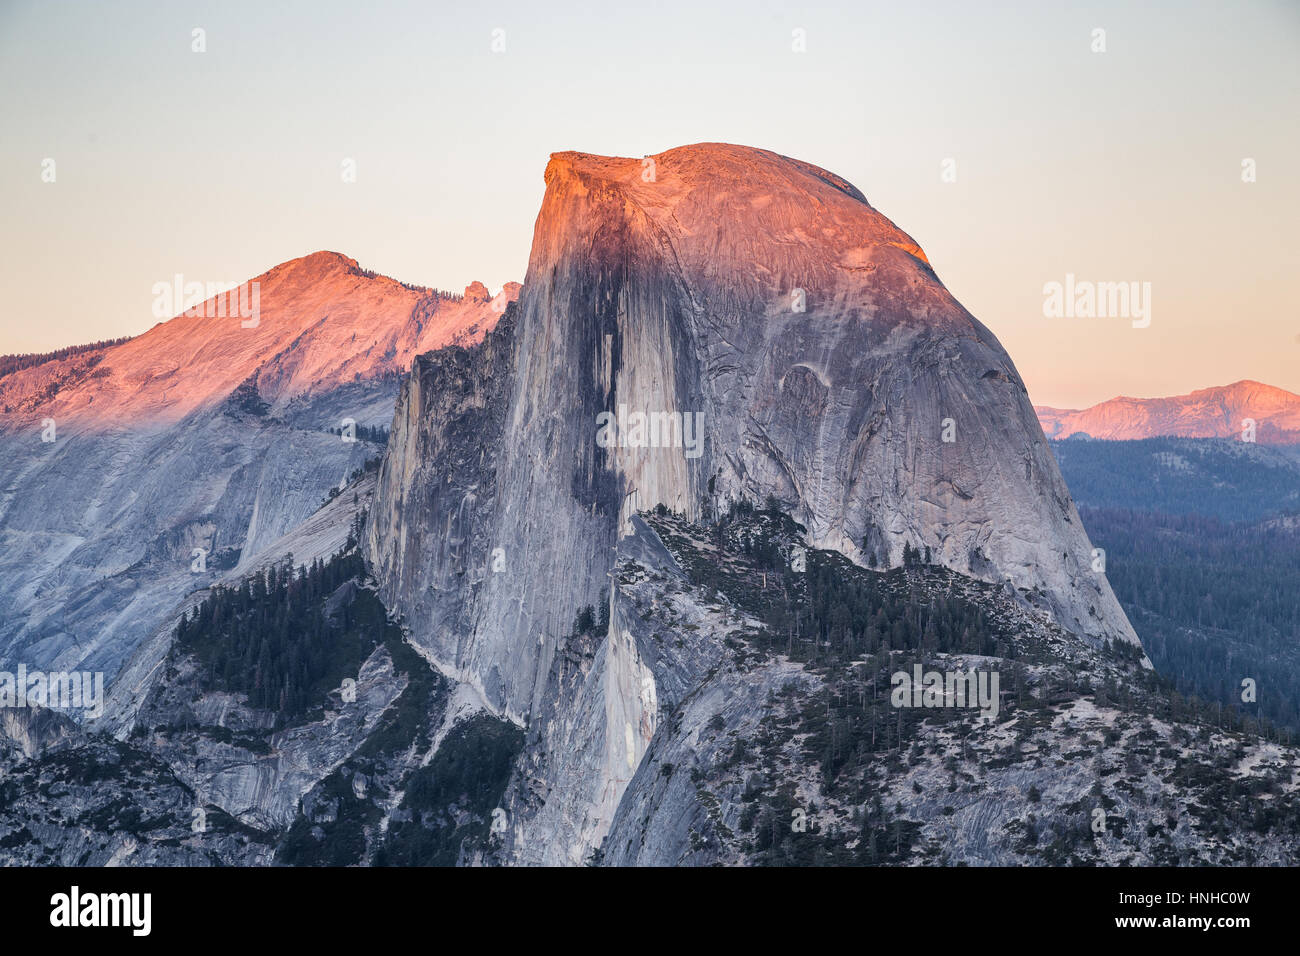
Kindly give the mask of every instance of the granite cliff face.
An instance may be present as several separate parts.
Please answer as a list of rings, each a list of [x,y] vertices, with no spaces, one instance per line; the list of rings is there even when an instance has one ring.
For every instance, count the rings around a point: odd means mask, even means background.
[[[560,640],[582,605],[595,604],[607,588],[613,550],[632,513],[662,504],[694,520],[719,512],[732,500],[774,498],[808,529],[810,544],[839,551],[862,565],[897,566],[907,546],[930,552],[932,561],[983,579],[1003,581],[1087,643],[1137,640],[1103,577],[1092,570],[1092,550],[1013,364],[996,340],[940,283],[917,244],[871,207],[854,187],[825,170],[765,151],[710,143],[675,149],[643,161],[558,152],[551,158],[523,294],[513,308],[510,336],[492,349],[490,380],[467,401],[457,387],[431,392],[416,375],[399,400],[394,436],[380,478],[367,549],[385,596],[443,667],[480,687],[488,700],[519,721],[537,708]],[[419,469],[420,448],[453,448],[446,421],[482,418],[477,455],[458,454],[452,468]],[[443,535],[456,546],[414,547],[413,535]],[[600,434],[608,414],[623,428]],[[654,417],[638,432],[637,413]]]

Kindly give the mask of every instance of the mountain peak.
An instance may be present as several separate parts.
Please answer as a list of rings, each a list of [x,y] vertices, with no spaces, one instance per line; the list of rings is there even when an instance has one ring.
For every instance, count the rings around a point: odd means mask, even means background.
[[[431,360],[401,397],[370,524],[369,557],[383,594],[413,626],[409,638],[433,659],[475,681],[492,707],[521,719],[537,705],[557,647],[536,637],[566,629],[580,607],[608,591],[612,549],[641,513],[665,506],[693,521],[770,497],[808,530],[808,542],[866,566],[894,567],[924,548],[933,563],[1019,589],[1084,642],[1138,641],[1106,582],[1088,569],[1092,550],[1010,357],[938,281],[917,245],[839,176],[763,149],[701,143],[638,159],[567,152],[553,154],[516,319],[473,356]],[[494,549],[527,573],[487,575],[466,589],[467,557]],[[633,439],[627,411],[667,423],[646,446]],[[462,453],[460,435],[475,435],[473,453]],[[953,424],[960,440],[940,437]]]
[[[815,165],[760,148],[724,143],[701,143],[678,147],[640,158],[613,157],[575,151],[552,153],[545,180],[563,172],[573,172],[588,176],[613,180],[633,178],[646,182],[658,182],[658,167],[662,165],[670,178],[682,178],[698,181],[705,177],[719,177],[728,182],[745,182],[760,188],[773,179],[787,179],[792,171],[830,186],[856,201],[870,207],[866,197],[847,180]],[[647,161],[653,161],[656,177],[650,180],[642,173],[650,168]]]
[[[1231,438],[1240,436],[1245,419],[1254,420],[1256,440],[1268,444],[1300,444],[1300,395],[1253,380],[1241,380],[1228,385],[1202,388],[1183,395],[1157,398],[1117,397],[1082,410],[1036,406],[1035,410],[1047,437],[1062,439],[1081,432],[1098,439],[1129,440],[1157,437]]]
[[[336,275],[353,274],[362,271],[357,261],[341,253],[327,250],[322,250],[310,254],[283,262],[271,268],[257,278],[261,279],[275,276],[311,274],[318,277],[332,274]]]
[[[260,397],[272,405],[320,388],[407,370],[416,354],[452,344],[473,344],[494,326],[506,303],[519,295],[519,284],[508,284],[495,303],[481,282],[469,285],[463,302],[363,269],[355,259],[326,249],[279,264],[230,292],[219,294],[134,338],[90,357],[78,356],[30,367],[0,379],[0,427],[18,427],[51,417],[61,426],[76,420],[95,427],[131,420],[171,422],[200,407],[220,402],[242,383],[255,377]],[[256,302],[257,315],[244,314]]]
[[[858,317],[893,322],[919,317],[939,321],[950,320],[969,333],[971,321],[937,280],[920,245],[869,204],[863,193],[844,178],[812,164],[763,149],[723,143],[704,143],[675,148],[642,158],[612,157],[574,151],[552,153],[545,175],[547,189],[535,231],[530,270],[543,269],[591,242],[586,227],[607,218],[611,228],[630,228],[671,242],[692,284],[710,285],[722,274],[734,274],[747,305],[766,312],[788,309],[793,295],[811,313],[832,304]]]
[[[294,260],[290,260],[277,268],[291,267],[299,264],[304,265],[312,265],[335,266],[347,269],[354,269],[358,268],[357,260],[338,252],[329,250],[320,250]]]

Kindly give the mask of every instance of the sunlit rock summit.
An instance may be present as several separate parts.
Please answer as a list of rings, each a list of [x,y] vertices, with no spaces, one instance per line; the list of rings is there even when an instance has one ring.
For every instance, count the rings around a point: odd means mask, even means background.
[[[567,152],[551,156],[524,289],[503,339],[486,349],[494,371],[475,410],[479,453],[421,472],[414,449],[439,446],[436,434],[459,397],[417,370],[403,393],[370,531],[370,554],[387,595],[408,614],[418,639],[505,710],[522,716],[534,705],[558,634],[607,587],[611,551],[630,514],[662,504],[693,519],[718,512],[731,500],[775,498],[809,529],[810,541],[869,566],[898,565],[906,546],[929,551],[933,562],[989,580],[1007,581],[1084,639],[1136,641],[1104,578],[1092,570],[1092,550],[1013,364],[992,333],[959,304],[937,278],[919,246],[836,174],[766,151],[719,143],[677,148],[642,161]],[[702,416],[703,454],[684,455],[670,418],[658,447],[602,447],[596,440],[598,417],[624,406],[633,413]],[[421,533],[466,543],[455,547],[412,544]],[[491,572],[491,554],[499,547],[511,573]]]
[[[642,160],[564,152],[552,155],[522,294],[478,351],[448,350],[419,358],[402,390],[368,528],[367,555],[384,599],[409,628],[410,638],[447,674],[474,687],[489,707],[534,731],[564,798],[522,795],[518,859],[571,863],[597,843],[656,730],[664,683],[687,678],[657,672],[626,608],[610,590],[624,548],[639,549],[634,516],[662,506],[691,522],[706,522],[741,502],[775,502],[807,528],[808,543],[874,569],[899,566],[907,553],[1003,587],[1021,604],[1092,646],[1138,641],[1102,574],[1015,367],[994,336],[948,293],[918,246],[843,179],[809,164],[759,149],[704,143]],[[580,608],[610,604],[609,636],[576,676],[569,636]],[[611,417],[628,424],[613,442],[603,430]]]

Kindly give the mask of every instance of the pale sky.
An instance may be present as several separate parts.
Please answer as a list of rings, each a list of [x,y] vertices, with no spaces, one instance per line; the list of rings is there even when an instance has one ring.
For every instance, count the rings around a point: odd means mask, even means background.
[[[238,282],[313,250],[332,249],[402,280],[458,291],[477,278],[493,288],[523,278],[548,154],[568,149],[635,157],[705,140],[765,147],[840,173],[921,244],[948,289],[1001,338],[1038,403],[1078,408],[1118,395],[1159,396],[1250,378],[1300,392],[1300,238],[1300,3],[818,3],[781,2],[527,3],[33,3],[0,1],[0,353],[28,352],[140,332],[153,325],[151,288],[158,281]],[[1126,318],[1045,318],[1043,286],[1070,274],[1083,281],[1151,283],[1151,325],[1138,329]],[[341,162],[356,160],[356,183],[342,182]],[[1256,182],[1242,182],[1242,160],[1255,160]],[[194,28],[205,30],[206,52],[192,52]],[[54,159],[55,182],[42,182],[44,159]],[[792,50],[794,30],[804,30],[806,53]],[[1104,29],[1105,52],[1093,52],[1095,28]],[[496,29],[504,31],[504,52],[491,49]],[[951,158],[957,181],[940,176]]]

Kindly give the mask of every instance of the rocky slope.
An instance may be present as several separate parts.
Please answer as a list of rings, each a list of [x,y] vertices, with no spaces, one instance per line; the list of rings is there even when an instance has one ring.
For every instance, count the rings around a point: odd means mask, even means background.
[[[335,661],[305,707],[286,713],[254,704],[255,682],[214,685],[213,649],[229,639],[223,628],[200,627],[170,648],[128,734],[118,741],[41,711],[16,711],[0,727],[0,863],[162,864],[941,865],[1293,865],[1300,856],[1300,752],[1244,714],[1185,701],[1140,663],[1140,652],[1123,641],[1094,650],[1026,603],[1021,592],[920,562],[887,571],[860,569],[839,553],[809,548],[805,529],[785,515],[741,505],[705,526],[663,510],[631,516],[615,557],[609,607],[579,617],[559,644],[540,707],[524,731],[491,714],[475,690],[432,669],[391,622],[363,574],[326,588],[315,606],[335,630],[354,628],[364,644]],[[997,674],[996,711],[948,702],[921,708],[895,707],[891,675],[915,669]],[[289,651],[310,632],[290,630]]]
[[[489,715],[472,692],[441,677],[410,647],[364,580],[353,537],[335,553],[287,577],[291,563],[282,560],[206,593],[187,614],[185,626],[172,629],[128,712],[114,711],[116,736],[104,720],[88,729],[46,709],[7,709],[0,724],[0,863],[84,865],[229,865],[471,862],[485,845],[521,737],[518,729]],[[272,675],[308,675],[293,701],[264,691]],[[256,625],[245,634],[238,615],[217,620],[215,608],[244,600]],[[242,665],[248,637],[260,643],[250,668]]]
[[[478,282],[457,297],[417,288],[366,272],[337,253],[318,253],[279,266],[224,297],[228,308],[219,311],[211,301],[124,343],[20,369],[0,378],[0,569],[7,585],[0,597],[0,664],[9,668],[102,670],[109,680],[137,645],[165,623],[178,602],[270,546],[314,512],[325,496],[382,447],[326,433],[349,417],[362,426],[388,425],[400,376],[416,353],[456,342],[477,342],[518,290],[513,284],[494,300]],[[255,282],[260,292],[256,326],[244,327],[236,303]],[[195,567],[195,548],[206,552],[202,567]]]
[[[1098,439],[1128,440],[1168,436],[1190,438],[1242,438],[1244,419],[1255,421],[1255,442],[1277,445],[1300,445],[1300,396],[1278,388],[1251,381],[1241,381],[1231,385],[1198,390],[1186,395],[1151,399],[1118,397],[1083,410],[1073,410],[1036,406],[1035,410],[1047,436],[1058,440],[1079,434]]]
[[[632,532],[620,541],[608,636],[573,633],[549,675],[549,709],[533,723],[507,798],[511,825],[495,861],[621,865],[804,864],[1291,864],[1300,852],[1294,810],[1300,797],[1300,752],[1173,696],[1123,642],[1097,652],[1020,602],[1013,591],[932,566],[873,572],[856,568],[836,553],[809,550],[801,528],[780,515],[743,513],[707,528],[666,513],[634,519]],[[998,673],[1000,708],[990,719],[972,705],[899,710],[891,698],[892,674],[924,670]],[[859,612],[841,616],[833,608],[842,601]]]

